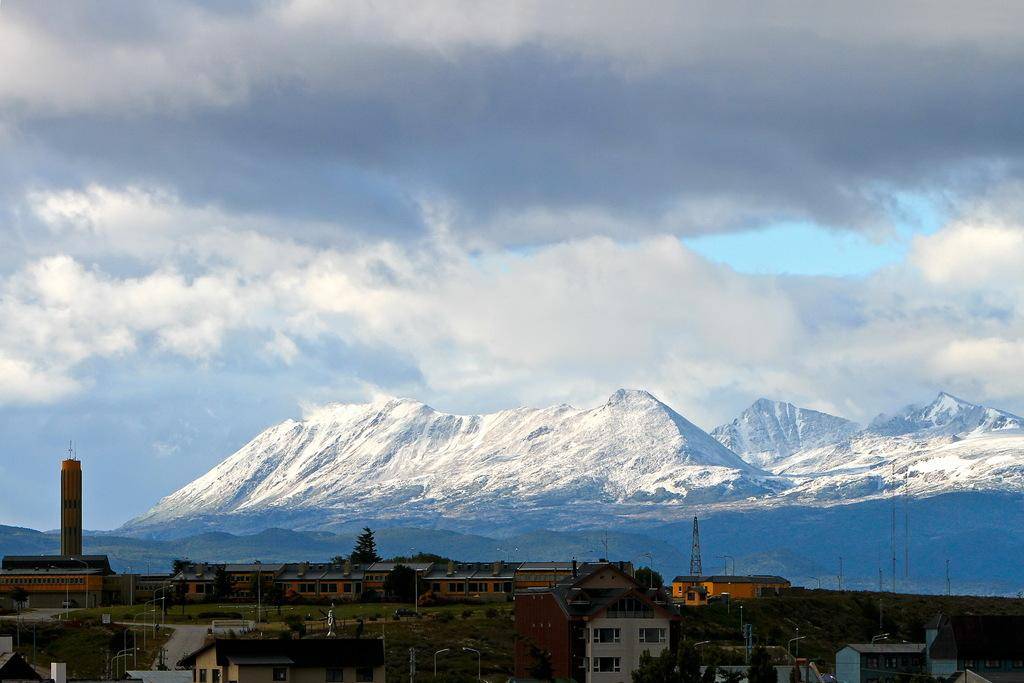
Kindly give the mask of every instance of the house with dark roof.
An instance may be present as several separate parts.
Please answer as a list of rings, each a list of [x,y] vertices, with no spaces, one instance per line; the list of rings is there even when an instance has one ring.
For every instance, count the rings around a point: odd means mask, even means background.
[[[972,615],[952,616],[938,615],[925,627],[928,671],[931,676],[948,677],[958,672],[970,671],[994,682],[1024,681],[1024,616],[998,615]]]
[[[925,671],[925,643],[871,643],[869,644],[850,644],[836,652],[836,678],[839,683],[889,683],[901,675],[919,675]]]
[[[571,574],[550,587],[521,590],[515,593],[515,674],[517,678],[533,677],[541,661],[550,660],[553,677],[584,683],[616,683],[630,680],[631,673],[638,666],[641,655],[646,651],[656,656],[677,641],[679,614],[664,592],[646,589],[615,563],[594,563],[571,568]]]
[[[385,683],[385,665],[383,641],[379,639],[321,638],[317,639],[283,640],[216,639],[182,659],[178,665],[192,669],[192,683]]]
[[[7,683],[34,683],[41,680],[41,676],[20,653],[14,651],[12,636],[0,636],[0,681]]]

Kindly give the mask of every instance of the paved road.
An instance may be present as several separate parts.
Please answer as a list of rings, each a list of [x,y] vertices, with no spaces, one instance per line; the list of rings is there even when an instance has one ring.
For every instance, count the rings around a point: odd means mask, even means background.
[[[11,620],[18,620],[19,618],[24,622],[45,622],[64,614],[65,609],[59,608],[35,608],[23,610],[20,614],[1,615],[0,619]]]
[[[207,632],[208,626],[182,625],[173,625],[167,624],[166,627],[173,630],[172,634],[165,646],[166,657],[165,661],[169,668],[175,668],[180,659],[201,647],[204,643]]]

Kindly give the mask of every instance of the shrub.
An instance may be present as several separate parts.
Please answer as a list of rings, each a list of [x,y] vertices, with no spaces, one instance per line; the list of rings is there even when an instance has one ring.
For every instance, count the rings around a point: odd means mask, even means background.
[[[461,615],[463,619],[469,619],[473,616],[474,612],[471,610],[467,609],[462,611]]]
[[[454,618],[451,612],[445,611],[446,612],[441,612],[437,614],[436,618],[438,622],[446,623],[451,622]]]
[[[486,616],[490,619],[496,619],[499,615],[499,611],[493,607],[489,607],[485,612]]]

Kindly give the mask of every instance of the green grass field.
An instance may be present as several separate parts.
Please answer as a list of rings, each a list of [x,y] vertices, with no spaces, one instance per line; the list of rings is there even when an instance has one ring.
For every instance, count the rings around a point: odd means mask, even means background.
[[[68,678],[85,679],[96,679],[103,678],[116,668],[117,672],[133,668],[148,669],[153,668],[159,651],[170,634],[165,630],[158,633],[156,637],[147,637],[143,649],[143,639],[139,638],[136,643],[140,650],[135,656],[122,657],[111,663],[113,657],[127,647],[134,647],[132,636],[124,627],[113,625],[106,626],[70,623],[24,623],[19,626],[15,621],[0,622],[0,634],[15,636],[16,650],[23,654],[29,662],[47,668],[52,661],[68,663]]]
[[[209,624],[214,619],[242,618],[256,620],[257,605],[233,603],[198,603],[167,607],[166,623]],[[128,622],[134,619],[139,623],[150,623],[153,618],[160,622],[159,610],[154,611],[152,605],[116,606],[73,610],[70,614],[70,619],[99,623],[102,614],[110,614],[114,622]],[[351,620],[362,618],[365,622],[393,620],[396,609],[411,609],[411,605],[399,603],[340,603],[333,606],[335,618],[339,620]],[[275,624],[296,615],[311,622],[325,620],[329,605],[287,605],[281,606],[261,606],[261,622]],[[466,609],[482,611],[492,607],[499,610],[511,611],[511,603],[500,602],[486,605],[472,605],[452,604],[420,608],[420,612],[427,618],[443,613],[461,614]]]
[[[831,591],[794,589],[784,596],[732,603],[728,609],[723,605],[683,609],[681,636],[693,642],[711,640],[702,650],[706,661],[724,664],[742,664],[740,629],[741,603],[743,621],[753,624],[757,643],[768,646],[780,664],[785,661],[787,641],[800,634],[799,654],[812,658],[826,671],[833,669],[835,652],[848,642],[864,642],[883,632],[898,640],[924,642],[923,625],[939,612],[950,614],[1024,614],[1024,600],[986,597],[901,595],[862,592],[840,593]],[[513,673],[514,629],[511,604],[456,605],[422,608],[423,618],[393,619],[394,610],[409,604],[340,604],[334,608],[341,636],[355,636],[355,618],[364,618],[362,637],[385,637],[389,681],[408,681],[410,647],[416,650],[418,681],[431,681],[434,651],[449,649],[438,657],[438,681],[472,681],[476,675],[476,655],[461,648],[480,650],[483,678],[499,682]],[[268,609],[260,631],[263,637],[279,637],[291,628],[284,620],[303,620],[309,635],[323,629],[324,606],[302,605]],[[251,618],[256,607],[245,605],[194,604],[169,610],[168,622],[210,623],[203,613],[230,612]],[[109,608],[101,610],[78,610],[71,615],[91,622],[107,611],[117,621],[137,614],[145,608]]]

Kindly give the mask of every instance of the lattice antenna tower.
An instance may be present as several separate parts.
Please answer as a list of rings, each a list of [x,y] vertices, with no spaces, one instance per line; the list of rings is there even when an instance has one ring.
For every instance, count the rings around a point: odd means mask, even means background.
[[[690,575],[695,576],[699,576],[703,575],[702,568],[698,518],[694,515],[693,522],[692,541],[690,565]]]

